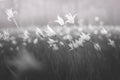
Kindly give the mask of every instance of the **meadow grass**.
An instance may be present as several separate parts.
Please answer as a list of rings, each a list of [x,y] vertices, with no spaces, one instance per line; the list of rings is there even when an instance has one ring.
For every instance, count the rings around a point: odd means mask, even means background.
[[[85,25],[79,21],[75,21],[75,19],[77,15],[73,15],[70,13],[66,15],[65,16],[67,20],[65,21],[62,17],[58,16],[57,15],[57,20],[54,21],[59,25],[55,26],[52,26],[49,24],[44,27],[35,26],[31,27],[28,27],[24,28],[19,25],[18,24],[14,15],[15,12],[10,9],[11,10],[7,12],[8,20],[13,20],[16,25],[17,28],[10,28],[4,29],[4,28],[0,30],[0,55],[1,65],[0,69],[2,73],[0,71],[0,79],[5,80],[118,80],[120,79],[119,74],[120,76],[120,41],[120,30],[119,26],[106,26],[102,24],[96,25],[88,24],[90,25]],[[99,19],[97,19],[96,23],[99,23]]]
[[[56,27],[50,27],[50,30],[48,27],[44,28],[29,28],[16,30],[12,29],[8,29],[8,34],[4,28],[1,32],[0,45],[1,43],[0,50],[1,56],[4,56],[4,59],[6,62],[11,60],[13,61],[14,59],[23,48],[27,51],[31,53],[28,54],[33,54],[36,60],[37,60],[44,65],[45,65],[39,72],[39,70],[35,72],[32,71],[28,73],[24,71],[21,71],[22,67],[20,68],[16,67],[16,70],[12,70],[15,74],[20,75],[22,75],[23,80],[28,77],[28,80],[40,80],[38,79],[45,80],[103,80],[107,79],[111,80],[115,79],[118,80],[120,72],[119,68],[120,66],[119,62],[120,46],[119,39],[120,37],[118,27],[113,27],[115,28],[93,26],[93,28],[89,27],[90,26],[78,27],[66,27],[68,26],[57,29]],[[9,64],[15,66],[17,65]],[[34,73],[38,73],[36,74],[34,76]],[[38,75],[39,77],[35,76]],[[21,74],[23,73],[24,75]]]

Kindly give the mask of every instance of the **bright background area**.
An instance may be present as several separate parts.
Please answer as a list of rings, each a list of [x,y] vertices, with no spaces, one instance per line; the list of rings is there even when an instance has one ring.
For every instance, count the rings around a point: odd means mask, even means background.
[[[14,24],[13,23],[8,21],[5,13],[5,9],[10,8],[12,8],[11,7],[17,11],[18,11],[18,15],[16,17],[20,25],[29,25],[33,24],[38,25],[44,25],[48,23],[53,22],[56,18],[57,15],[59,15],[63,17],[66,14],[70,12],[73,14],[76,13],[78,14],[79,18],[83,18],[87,19],[92,22],[92,21],[95,16],[99,16],[106,24],[119,25],[120,23],[120,0],[0,0],[0,27],[7,27],[14,26]]]

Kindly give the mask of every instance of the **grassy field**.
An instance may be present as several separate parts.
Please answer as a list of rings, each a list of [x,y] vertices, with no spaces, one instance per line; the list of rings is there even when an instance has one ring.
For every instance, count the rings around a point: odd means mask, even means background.
[[[120,31],[119,26],[114,27],[112,26],[91,26],[93,25],[78,27],[79,26],[66,27],[68,26],[54,27],[50,27],[48,24],[46,27],[40,28],[36,27],[9,29],[1,29],[0,34],[0,79],[5,80],[118,80],[120,79],[119,74],[120,76]]]

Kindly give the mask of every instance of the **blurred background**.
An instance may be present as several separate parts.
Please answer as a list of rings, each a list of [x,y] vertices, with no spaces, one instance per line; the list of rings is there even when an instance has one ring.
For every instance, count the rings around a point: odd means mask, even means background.
[[[36,25],[41,25],[39,26],[45,25],[52,22],[56,19],[57,15],[59,15],[63,17],[65,14],[69,13],[69,12],[73,14],[77,13],[77,14],[80,19],[84,19],[83,18],[89,21],[90,22],[92,22],[95,16],[99,16],[102,21],[107,25],[120,25],[120,0],[0,0],[0,27],[11,27],[16,25],[12,24],[14,23],[7,20],[7,15],[5,14],[5,10],[11,8],[12,8],[18,12],[18,13],[15,17],[19,24],[19,25],[23,26]]]

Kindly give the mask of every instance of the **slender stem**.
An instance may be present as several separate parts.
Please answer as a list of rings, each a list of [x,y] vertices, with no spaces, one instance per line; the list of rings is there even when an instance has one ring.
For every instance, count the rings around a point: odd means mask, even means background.
[[[15,18],[12,18],[14,23],[18,29],[19,28],[20,28]]]

